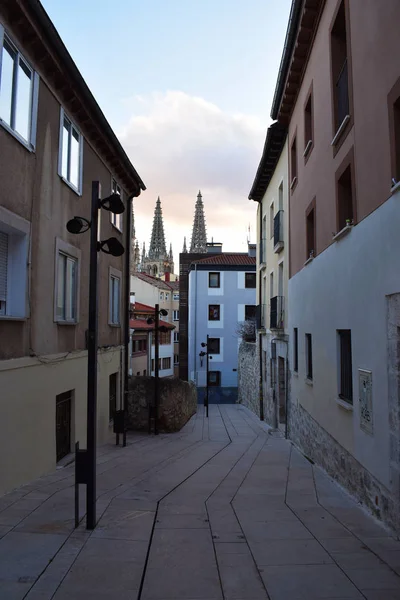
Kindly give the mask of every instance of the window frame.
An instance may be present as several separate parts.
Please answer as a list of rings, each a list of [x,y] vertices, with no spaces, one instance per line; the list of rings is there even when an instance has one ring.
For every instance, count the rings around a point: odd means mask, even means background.
[[[178,322],[179,322],[179,309],[173,309],[173,321]]]
[[[76,326],[79,322],[80,308],[80,286],[81,264],[81,250],[78,248],[66,242],[60,238],[56,238],[55,243],[55,265],[54,288],[54,322],[60,325]],[[61,254],[75,260],[77,264],[75,297],[76,315],[75,319],[64,319],[59,317],[57,313],[58,297],[59,258],[60,253]]]
[[[221,338],[219,337],[209,337],[208,342],[209,346],[208,347],[208,353],[211,355],[220,355],[221,353]],[[213,341],[218,342],[218,351],[212,351],[210,348],[210,342]]]
[[[391,173],[391,191],[394,188],[398,189],[398,185],[400,181],[400,76],[391,89],[387,97],[389,125],[390,147]],[[393,178],[397,182],[393,184]]]
[[[217,322],[221,320],[221,305],[219,304],[209,304],[208,307],[208,321],[210,321]],[[211,313],[212,309],[213,311],[217,311],[218,315],[217,317],[211,317]]]
[[[338,396],[342,401],[347,403],[352,407],[354,403],[354,388],[353,384],[352,359],[352,348],[351,329],[341,329],[337,330],[338,338],[338,351],[339,355],[338,366]],[[343,366],[344,359],[343,352],[344,341],[346,338],[346,336],[350,343],[349,353],[348,355],[350,358],[350,363],[347,367],[350,373],[350,379],[351,397],[349,398],[343,393],[345,388],[344,381],[345,376]]]
[[[340,180],[347,169],[350,168],[351,185],[352,203],[352,210],[353,214],[352,221],[353,225],[357,223],[357,203],[355,181],[354,149],[354,147],[352,147],[342,161],[335,173],[335,189],[336,211],[336,223],[337,233],[341,230],[339,219],[339,184]]]
[[[62,181],[76,193],[77,195],[82,196],[83,179],[83,153],[84,139],[80,130],[64,110],[63,106],[60,106],[60,122],[59,137],[58,160],[58,173]],[[79,171],[78,176],[78,187],[75,186],[68,178],[63,175],[62,162],[63,164],[63,147],[64,125],[64,120],[70,121],[71,129],[70,135],[73,136],[72,130],[75,130],[79,137],[79,158],[78,167]],[[68,147],[68,153],[67,176],[70,166],[70,159],[71,145],[69,142]]]
[[[305,340],[306,350],[305,354],[306,360],[306,380],[312,382],[313,380],[313,364],[312,341],[312,333],[305,333]]]
[[[220,387],[221,385],[221,371],[217,370],[209,370],[208,373],[208,383],[207,381],[208,387]],[[213,374],[217,374],[216,382],[212,382],[211,379],[211,375]]]
[[[306,256],[305,261],[307,262],[310,258],[314,258],[317,254],[317,247],[316,224],[316,198],[313,199],[306,209],[305,218],[306,216]],[[313,214],[313,232],[312,230],[313,245],[314,247],[310,249],[309,246],[309,229],[310,215]]]
[[[110,266],[109,269],[109,275],[108,282],[109,280],[108,288],[109,286],[108,301],[108,325],[112,327],[121,327],[121,310],[122,288],[122,272]],[[118,310],[118,322],[113,321],[113,316],[112,312],[113,308],[112,299],[112,279],[119,279],[119,287]]]
[[[179,343],[179,331],[174,331],[174,336],[173,343]]]
[[[313,83],[312,81],[304,104],[304,150],[303,155],[305,164],[306,164],[313,149],[314,145],[314,108],[313,87]],[[307,109],[310,104],[310,110]]]
[[[120,214],[112,213],[110,210],[110,221],[112,225],[118,232],[123,233],[123,214],[125,213]],[[122,187],[118,183],[115,177],[111,176],[111,194],[117,193],[121,196],[122,202],[124,198]]]
[[[208,288],[213,289],[220,289],[221,285],[221,279],[220,275],[221,275],[220,271],[210,271],[208,274]],[[211,276],[214,276],[212,275],[216,275],[218,280],[218,284],[216,285],[210,285],[211,281]]]
[[[292,137],[290,145],[289,157],[290,159],[290,192],[293,193],[298,181],[298,166],[297,131],[297,126]]]
[[[19,66],[19,60],[30,71],[31,75],[30,97],[29,106],[29,113],[28,117],[29,121],[28,129],[29,135],[27,140],[15,129],[0,117],[0,125],[24,146],[28,151],[33,152],[36,150],[36,139],[37,127],[38,105],[39,85],[40,79],[39,74],[34,70],[30,63],[21,52],[18,47],[0,22],[0,85],[1,80],[3,53],[5,40],[17,56],[16,57]],[[10,111],[15,103],[15,98],[13,102],[15,80],[12,85],[12,97]],[[14,74],[12,79],[17,79]]]
[[[245,317],[245,321],[251,321],[256,320],[256,314],[257,306],[255,305],[245,305],[244,308]],[[246,317],[246,309],[247,309],[250,308],[254,309],[254,315],[249,317]]]
[[[297,374],[299,369],[298,366],[299,362],[298,360],[299,356],[298,351],[298,328],[294,326],[293,331],[294,344],[293,351],[293,371]]]
[[[257,285],[257,275],[255,271],[246,271],[245,274],[245,289],[256,289]],[[254,277],[254,285],[247,285],[247,280],[249,275],[251,275],[251,276],[252,281]]]
[[[179,292],[174,292],[173,295],[173,301],[179,301]]]

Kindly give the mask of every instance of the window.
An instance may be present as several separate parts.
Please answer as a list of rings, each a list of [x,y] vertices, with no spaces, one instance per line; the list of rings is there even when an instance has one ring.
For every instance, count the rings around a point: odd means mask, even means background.
[[[349,90],[348,71],[347,48],[345,2],[342,1],[333,26],[331,32],[331,60],[334,116],[334,128],[335,134],[339,134],[339,129],[341,129],[349,119]]]
[[[220,305],[218,305],[212,304],[214,305],[209,305],[208,309],[208,320],[213,321],[219,321],[220,319]]]
[[[110,213],[110,215],[111,223],[120,231],[122,231],[123,216],[122,214],[118,214]],[[121,188],[117,183],[115,179],[112,179],[112,193],[114,194],[118,194],[122,196],[121,189]]]
[[[179,301],[179,293],[174,293],[173,296],[173,300],[175,301]]]
[[[58,261],[57,270],[57,289],[56,312],[56,321],[63,322],[70,322],[75,323],[77,320],[77,292],[78,270],[78,263],[77,259],[61,252],[58,252],[57,261]]]
[[[209,275],[209,288],[220,288],[220,273],[218,272],[210,272]]]
[[[273,298],[274,296],[274,274],[272,271],[270,274],[270,298]]]
[[[21,217],[14,214],[0,206],[0,316],[7,317],[22,318],[26,316],[27,310],[27,302],[26,304],[28,273],[27,265],[28,259],[28,238],[30,230],[30,223]]]
[[[165,357],[167,358],[162,358],[162,364],[161,368],[162,370],[166,370],[171,368],[171,358],[169,357]]]
[[[0,65],[1,69],[0,78],[1,83],[0,98],[0,123],[28,147],[35,148],[38,91],[39,85],[39,76],[32,69],[8,37],[4,33],[4,31],[0,24]]]
[[[208,376],[208,385],[211,386],[220,386],[221,384],[221,372],[219,371],[209,371]]]
[[[298,328],[294,328],[294,346],[293,365],[293,370],[298,373]]]
[[[109,422],[113,421],[116,410],[117,387],[118,377],[118,373],[114,373],[109,376]]]
[[[220,354],[220,338],[209,338],[208,343],[208,350],[210,354]]]
[[[136,375],[139,376],[140,376],[140,370],[139,373],[138,371]]]
[[[275,384],[274,377],[274,360],[272,359],[270,359],[270,387],[273,388]]]
[[[256,318],[256,305],[245,305],[245,320],[255,320]]]
[[[270,238],[272,239],[274,236],[274,206],[273,202],[270,206]]]
[[[290,153],[291,161],[290,160],[291,167],[291,189],[293,189],[297,181],[297,146],[296,137],[294,137],[291,147],[291,155]]]
[[[8,268],[8,236],[6,233],[0,232],[0,315],[6,315],[7,299],[7,290]]]
[[[313,373],[312,352],[312,335],[308,333],[305,334],[306,350],[306,373],[307,379],[312,380],[313,378]]]
[[[279,210],[283,210],[283,180],[280,185],[278,190],[279,206]]]
[[[256,288],[256,272],[252,273],[248,272],[250,273],[245,273],[245,288]]]
[[[169,301],[169,294],[167,291],[165,294],[165,300],[168,301]]]
[[[111,271],[109,282],[109,325],[120,325],[120,297],[121,291],[120,289],[121,277],[112,272]]]
[[[162,300],[163,302],[164,298],[164,292],[160,292],[160,300]]]
[[[151,370],[154,371],[155,369],[155,359],[152,359],[151,362]]]
[[[82,190],[82,164],[83,138],[79,131],[61,108],[60,127],[59,165],[59,174],[77,193],[81,194]]]
[[[159,335],[159,344],[162,345],[167,345],[171,344],[171,332],[169,331],[165,332],[160,332]],[[153,345],[154,343],[154,338],[155,336],[153,334]]]
[[[338,231],[342,230],[347,225],[353,224],[354,217],[353,198],[352,180],[351,165],[349,164],[337,181],[337,207]]]
[[[267,219],[266,215],[265,215],[262,220],[262,229],[260,237],[260,263],[266,263],[267,254],[266,249],[267,223]]]
[[[179,321],[179,310],[173,310],[173,320],[175,321]]]
[[[340,371],[339,375],[340,385],[340,390],[339,397],[352,405],[353,401],[352,367],[351,331],[352,330],[338,330],[339,342],[340,364]]]
[[[143,372],[143,376],[146,376],[147,375],[147,371],[146,368]]]
[[[304,142],[304,155],[307,159],[307,157],[311,150],[313,143],[313,103],[312,92],[310,92],[305,106],[304,113],[304,129],[305,133]]]
[[[315,205],[315,201],[313,201],[308,208],[306,212],[306,260],[315,256],[316,254],[316,224],[315,213],[316,209]]]
[[[178,354],[174,354],[174,365],[178,365],[179,363],[179,356]]]
[[[175,343],[179,342],[179,332],[175,331],[174,332],[174,342],[177,342]]]

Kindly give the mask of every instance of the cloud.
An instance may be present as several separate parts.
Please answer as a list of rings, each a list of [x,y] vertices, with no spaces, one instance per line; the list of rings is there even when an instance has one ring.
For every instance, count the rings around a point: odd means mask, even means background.
[[[169,91],[148,96],[137,96],[124,101],[134,115],[118,135],[132,162],[147,186],[147,191],[136,200],[135,211],[137,237],[147,245],[150,238],[153,212],[157,196],[161,197],[167,241],[172,241],[176,262],[185,234],[190,244],[195,201],[199,188],[202,192],[205,208],[208,236],[224,243],[224,249],[244,250],[247,224],[251,221],[255,229],[254,215],[255,207],[247,198],[258,165],[265,136],[265,128],[257,118],[241,114],[229,114],[202,98],[192,96],[180,91]]]

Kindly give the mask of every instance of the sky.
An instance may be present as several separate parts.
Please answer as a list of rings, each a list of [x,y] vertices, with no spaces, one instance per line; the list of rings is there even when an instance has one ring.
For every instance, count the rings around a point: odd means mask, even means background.
[[[270,113],[292,0],[69,0],[41,0],[44,6],[86,82],[147,188],[135,201],[136,238],[148,249],[156,200],[160,195],[167,246],[172,242],[177,273],[184,235],[190,245],[196,196],[200,188],[203,196],[208,240],[222,242],[224,251],[246,252],[250,226],[250,240],[256,242],[256,203],[247,199],[261,156],[267,129],[271,122]]]

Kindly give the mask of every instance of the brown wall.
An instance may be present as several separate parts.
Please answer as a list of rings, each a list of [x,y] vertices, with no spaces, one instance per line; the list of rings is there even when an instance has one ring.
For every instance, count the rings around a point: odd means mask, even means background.
[[[58,160],[60,117],[60,101],[45,82],[47,78],[40,65],[36,64],[3,16],[0,8],[0,20],[25,57],[40,76],[36,148],[34,152],[29,151],[0,126],[0,205],[32,222],[30,281],[28,291],[31,317],[24,322],[0,321],[0,359],[20,357],[32,353],[36,355],[67,352],[77,349],[84,349],[88,317],[89,257],[89,233],[78,235],[68,234],[65,223],[76,214],[90,219],[91,191],[92,179],[101,181],[103,197],[111,192],[111,170],[93,149],[85,135],[85,130],[69,106],[63,103],[66,113],[74,122],[84,136],[83,149],[83,195],[79,196],[63,182],[58,174]],[[58,325],[53,318],[54,308],[55,248],[56,236],[81,250],[79,302],[79,323],[75,325]],[[108,326],[109,294],[109,265],[123,272],[124,257],[118,258],[108,256],[99,252],[99,291],[98,296],[99,318],[99,346],[118,345],[123,342],[123,328]],[[116,236],[125,246],[126,216],[124,212],[124,233],[120,234],[110,221],[110,214],[103,210],[101,219],[101,239]],[[123,322],[123,308],[124,288],[121,292],[121,322]]]
[[[339,2],[332,0],[325,4],[309,61],[289,125],[289,148],[297,130],[297,183],[290,196],[290,276],[295,275],[304,265],[306,258],[306,229],[305,218],[306,210],[312,200],[316,197],[316,238],[317,254],[322,252],[332,241],[332,233],[337,232],[336,197],[335,175],[350,151],[354,150],[354,171],[357,221],[362,220],[390,196],[391,178],[390,143],[387,96],[400,75],[400,40],[394,23],[400,22],[400,3],[396,0],[385,0],[381,3],[374,0],[346,1],[349,28],[347,41],[352,83],[352,120],[336,150],[330,145],[335,134],[332,116],[333,108],[330,50],[330,31]],[[311,84],[313,89],[314,129],[314,146],[307,159],[303,158],[304,144],[304,107]]]

